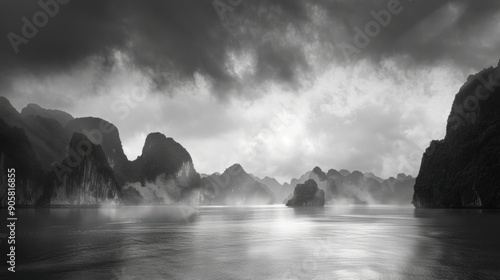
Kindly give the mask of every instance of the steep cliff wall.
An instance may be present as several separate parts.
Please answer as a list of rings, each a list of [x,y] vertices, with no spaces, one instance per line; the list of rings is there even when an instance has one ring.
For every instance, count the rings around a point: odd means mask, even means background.
[[[112,124],[100,118],[87,117],[85,118],[77,118],[68,122],[65,128],[67,134],[71,135],[75,132],[85,134],[93,144],[101,146],[109,165],[114,171],[117,182],[121,186],[127,181],[131,181],[130,175],[133,174],[130,164],[123,150],[121,141],[118,129]]]
[[[92,144],[85,135],[78,133],[74,133],[69,145],[70,152],[67,158],[54,169],[45,185],[44,198],[40,203],[47,205],[65,205],[80,206],[101,205],[114,204],[118,203],[119,191],[118,185],[114,177],[113,172],[101,147],[97,145]]]
[[[324,206],[325,202],[325,192],[318,187],[316,181],[312,179],[308,179],[304,184],[299,184],[295,187],[293,196],[286,204],[286,206]]]
[[[432,141],[423,156],[421,165],[414,189],[413,204],[418,208],[500,208],[500,67],[495,68],[491,67],[473,76],[469,76],[468,80],[456,95],[448,121],[446,135],[444,139],[437,141]]]
[[[7,203],[7,173],[8,169],[15,169],[16,185],[15,189],[16,193],[16,206],[34,206],[42,195],[43,191],[43,182],[44,174],[40,165],[37,157],[23,129],[9,126],[0,119],[0,206],[5,207]]]
[[[195,169],[191,157],[185,148],[180,144],[160,133],[152,133],[147,136],[141,155],[134,161],[130,165],[130,172],[128,176],[128,180],[123,187],[123,197],[126,204],[162,204],[177,203],[189,198],[193,191],[199,187],[200,180],[200,176]]]
[[[44,171],[49,171],[51,168],[51,164],[55,161],[61,161],[66,155],[65,147],[66,147],[71,135],[67,135],[62,125],[57,120],[36,115],[30,114],[25,114],[24,116],[17,111],[5,97],[0,97],[0,119],[4,121],[8,126],[21,128],[23,129],[32,148],[36,155],[41,166]]]
[[[6,201],[5,169],[15,167],[18,187],[18,205],[33,206],[68,205],[83,206],[115,203],[119,200],[131,204],[160,204],[198,201],[199,192],[194,191],[199,187],[200,176],[196,171],[190,155],[180,144],[160,133],[153,133],[147,136],[142,155],[134,161],[129,161],[124,153],[118,130],[114,125],[102,119],[90,117],[74,119],[70,114],[57,110],[47,110],[35,104],[30,104],[19,113],[6,98],[0,96],[0,129],[2,145],[0,150],[3,172],[0,176],[0,202],[3,206]],[[92,151],[83,155],[78,151],[85,145]]]

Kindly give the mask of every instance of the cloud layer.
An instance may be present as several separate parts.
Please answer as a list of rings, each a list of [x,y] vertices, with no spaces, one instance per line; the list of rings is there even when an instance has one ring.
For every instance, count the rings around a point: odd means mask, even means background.
[[[198,170],[209,173],[219,171],[239,161],[249,172],[289,179],[315,167],[359,169],[387,176],[403,172],[417,174],[420,160],[418,156],[430,140],[442,136],[453,97],[468,75],[497,62],[497,51],[500,44],[500,3],[496,1],[361,1],[304,1],[294,0],[250,1],[246,0],[126,1],[108,0],[43,1],[2,1],[0,32],[5,37],[0,42],[0,90],[19,109],[32,102],[50,108],[61,108],[77,116],[93,115],[109,119],[119,127],[129,158],[138,155],[148,132],[159,131],[175,138],[191,152]],[[401,12],[391,14],[362,48],[355,44],[359,31],[378,21],[374,15],[385,15],[391,5]],[[38,29],[31,38],[24,37],[23,28],[27,20]],[[360,50],[346,57],[344,48],[348,44]],[[22,43],[12,45],[13,35],[24,38]],[[44,25],[43,19],[43,10],[48,16]]]

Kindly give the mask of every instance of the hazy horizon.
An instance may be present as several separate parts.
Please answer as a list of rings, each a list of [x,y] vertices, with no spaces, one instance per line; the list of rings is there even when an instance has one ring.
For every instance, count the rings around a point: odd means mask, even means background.
[[[358,48],[355,42],[358,31],[375,20],[391,1],[360,2],[240,1],[223,18],[212,2],[191,1],[154,3],[149,1],[114,6],[112,1],[71,2],[60,6],[60,11],[27,42],[14,48],[7,36],[0,44],[3,76],[0,80],[1,91],[19,111],[30,102],[46,108],[63,110],[76,117],[91,116],[107,119],[118,127],[128,159],[134,159],[140,154],[147,134],[157,131],[173,138],[187,149],[200,173],[221,172],[234,163],[240,163],[246,171],[260,177],[271,176],[282,182],[301,175],[315,166],[371,172],[383,178],[403,173],[417,176],[421,155],[431,140],[443,138],[453,98],[468,76],[497,63],[499,57],[496,51],[500,30],[495,20],[500,18],[496,2],[476,2],[463,0],[434,3],[401,1],[390,18],[366,44]],[[15,3],[0,12],[5,20],[1,27],[3,34],[22,34],[23,17],[29,18],[40,9],[37,3]],[[358,50],[346,57],[346,45]]]

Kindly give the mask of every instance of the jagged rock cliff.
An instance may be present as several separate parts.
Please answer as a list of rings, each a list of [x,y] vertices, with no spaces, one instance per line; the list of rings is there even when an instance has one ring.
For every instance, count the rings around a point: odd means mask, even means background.
[[[308,178],[301,177],[299,181],[296,179],[292,180],[292,184],[302,180],[301,184],[310,179],[314,180],[317,184],[319,188],[325,191],[325,200],[327,204],[410,204],[415,180],[411,175],[399,174],[397,179],[392,177],[384,180],[370,173],[364,174],[358,171],[351,172],[346,170],[339,170],[331,169],[326,173],[322,171],[320,167],[316,167],[311,171],[306,174]],[[291,193],[287,199],[291,199],[293,193]]]
[[[116,179],[121,187],[126,181],[132,181],[131,175],[132,173],[131,166],[124,152],[118,130],[114,125],[100,118],[86,117],[84,118],[79,118],[70,120],[65,128],[67,134],[71,135],[75,132],[85,134],[93,144],[101,146],[106,156],[108,163],[113,170],[115,174]]]
[[[269,190],[267,186],[254,180],[238,163],[226,169],[221,175],[213,174],[201,180],[202,203],[210,205],[235,205],[270,204],[274,203],[275,199],[274,194]]]
[[[0,97],[0,119],[4,120],[9,126],[16,126],[24,129],[44,171],[50,171],[52,167],[52,162],[60,162],[66,157],[68,144],[74,132],[85,134],[90,141],[97,145],[101,145],[107,158],[108,162],[115,172],[117,181],[121,184],[128,180],[127,176],[130,172],[130,166],[127,158],[124,154],[118,130],[114,125],[102,119],[90,117],[80,118],[75,119],[69,114],[63,111],[46,109],[34,104],[30,104],[22,109],[21,113],[17,112],[5,97]]]
[[[364,174],[358,171],[349,172],[344,171],[342,172],[331,169],[325,174],[320,168],[316,167],[311,174],[310,178],[316,180],[320,188],[325,190],[327,203],[337,204],[341,203],[354,204],[410,204],[415,180],[412,176],[408,176],[404,174],[399,174],[397,179],[393,177],[384,180],[370,173]]]
[[[53,162],[62,160],[66,154],[65,148],[69,140],[69,137],[60,123],[53,119],[31,114],[25,114],[25,117],[17,111],[5,97],[0,97],[0,118],[8,125],[12,127],[17,127],[23,129],[33,149],[39,160],[41,166],[45,171],[49,171]]]
[[[302,184],[310,178],[312,172],[308,171],[297,179],[298,178],[293,178],[290,182],[290,183],[285,182],[282,187],[278,195],[277,196],[277,200],[281,203],[286,204],[287,201],[292,198],[295,187],[299,184]]]
[[[45,109],[35,104],[30,104],[19,113],[6,98],[0,96],[0,130],[3,144],[0,155],[3,164],[1,168],[11,168],[13,162],[20,167],[18,174],[19,193],[18,205],[97,205],[115,203],[118,197],[124,202],[131,204],[168,203],[190,202],[198,203],[199,199],[197,195],[192,195],[193,191],[199,187],[200,176],[195,169],[190,155],[181,145],[159,133],[150,134],[146,140],[142,155],[132,162],[128,160],[123,150],[118,130],[114,125],[102,119],[90,117],[74,119],[70,114],[62,111]],[[82,141],[91,143],[92,153],[80,158],[75,153]],[[0,201],[7,200],[3,183],[0,190]],[[1,184],[6,180],[4,171],[0,176]],[[11,151],[21,151],[13,155]]]
[[[16,127],[10,127],[0,119],[0,206],[5,207],[7,203],[7,173],[8,169],[15,168],[16,185],[15,189],[16,193],[16,206],[34,206],[42,195],[43,191],[42,187],[44,174],[40,165],[37,157],[23,129]]]
[[[298,184],[295,188],[293,197],[286,203],[286,206],[324,206],[325,202],[325,192],[317,187],[317,183],[313,179],[309,179],[303,184]]]
[[[176,203],[186,199],[191,195],[194,189],[198,188],[200,180],[200,176],[195,169],[191,157],[186,149],[172,139],[160,133],[152,133],[147,136],[141,155],[136,160],[131,163],[131,172],[127,182],[124,187],[124,199],[126,203],[131,204],[154,203]]]
[[[469,76],[468,81],[461,87],[454,100],[448,121],[445,138],[438,141],[432,141],[423,156],[421,165],[414,189],[413,204],[418,208],[500,208],[500,67],[490,67],[473,76]]]
[[[43,108],[36,104],[28,104],[26,107],[21,110],[21,114],[23,117],[34,116],[34,117],[38,116],[46,118],[53,119],[59,122],[63,127],[67,125],[68,122],[74,119],[71,115],[66,112],[59,110],[55,110],[47,109]]]
[[[44,206],[49,205],[53,206],[58,205],[86,206],[93,205],[113,205],[118,203],[119,189],[112,170],[102,149],[101,146],[95,145],[84,135],[79,133],[74,133],[69,145],[70,152],[67,158],[61,163],[56,166],[47,179],[44,188],[44,195],[39,204]]]

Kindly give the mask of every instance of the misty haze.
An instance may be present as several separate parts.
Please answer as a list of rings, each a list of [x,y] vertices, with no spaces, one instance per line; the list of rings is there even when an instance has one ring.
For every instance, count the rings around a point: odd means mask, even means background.
[[[0,2],[0,120],[0,279],[385,279],[500,279],[500,210],[500,3],[496,1],[449,0],[429,1],[391,0],[362,1],[320,0],[307,1],[291,0],[43,0]]]

